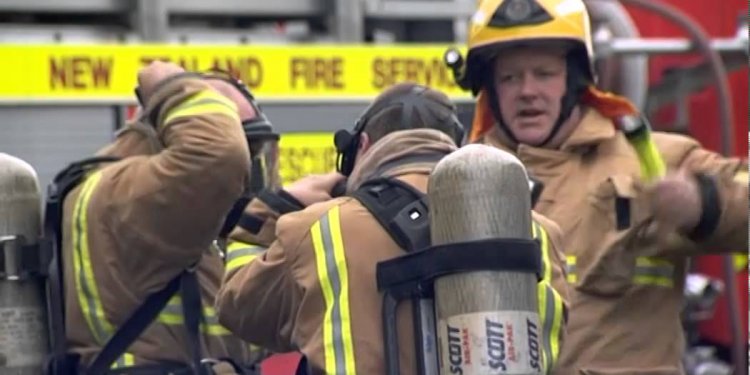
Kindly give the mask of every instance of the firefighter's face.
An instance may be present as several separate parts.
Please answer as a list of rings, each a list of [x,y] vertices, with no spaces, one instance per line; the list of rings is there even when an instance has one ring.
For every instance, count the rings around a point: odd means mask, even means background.
[[[519,143],[537,145],[544,141],[552,130],[561,110],[561,99],[566,91],[566,67],[565,50],[561,48],[547,48],[536,46],[511,48],[501,52],[495,62],[494,73],[494,82],[498,97],[498,103],[503,120]]]

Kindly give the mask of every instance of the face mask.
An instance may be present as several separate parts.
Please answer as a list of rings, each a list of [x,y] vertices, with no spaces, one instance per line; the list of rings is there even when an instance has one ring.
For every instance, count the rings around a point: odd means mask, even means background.
[[[280,179],[278,171],[278,158],[279,154],[278,143],[280,136],[274,132],[270,122],[269,123],[263,114],[257,118],[243,123],[243,127],[247,138],[251,156],[250,190],[250,194],[256,195],[261,191],[265,189],[274,189],[279,187],[280,183]]]

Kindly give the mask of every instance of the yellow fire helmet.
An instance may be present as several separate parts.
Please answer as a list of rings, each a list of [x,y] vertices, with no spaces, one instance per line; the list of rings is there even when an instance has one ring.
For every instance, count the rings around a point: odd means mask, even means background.
[[[588,81],[593,83],[595,79],[593,52],[590,22],[588,12],[582,0],[479,0],[477,10],[471,19],[468,42],[468,53],[465,70],[467,86],[476,94],[482,86],[482,80],[491,80],[487,64],[492,61],[498,50],[508,47],[543,42],[551,43],[568,42],[572,48],[570,56],[576,59],[575,64],[580,66]]]

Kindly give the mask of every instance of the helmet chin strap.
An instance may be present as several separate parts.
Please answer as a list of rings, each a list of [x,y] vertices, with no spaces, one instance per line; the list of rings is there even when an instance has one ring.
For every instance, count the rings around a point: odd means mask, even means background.
[[[530,146],[535,147],[542,147],[546,145],[558,134],[564,123],[570,116],[575,105],[567,104],[571,101],[566,99],[571,93],[567,92],[561,100],[561,111],[555,123],[547,137],[543,141],[531,144],[532,143],[525,143]],[[494,87],[490,87],[489,90],[491,110],[501,130],[513,143],[518,144],[520,143],[510,128],[503,119],[498,103],[498,97]]]
[[[559,133],[564,124],[570,117],[576,105],[578,95],[573,94],[568,90],[561,100],[561,110],[559,115],[552,129],[549,134],[537,147],[540,147],[546,145],[553,140],[555,136]],[[569,96],[577,99],[570,100]]]

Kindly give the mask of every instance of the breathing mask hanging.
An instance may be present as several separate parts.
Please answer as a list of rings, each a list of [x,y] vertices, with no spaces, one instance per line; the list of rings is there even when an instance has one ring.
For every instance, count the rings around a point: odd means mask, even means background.
[[[278,147],[279,135],[273,132],[271,128],[264,125],[258,121],[249,121],[243,123],[251,154],[251,176],[250,191],[254,195],[265,189],[275,189],[280,187],[280,180],[278,170],[278,158],[279,152]]]

